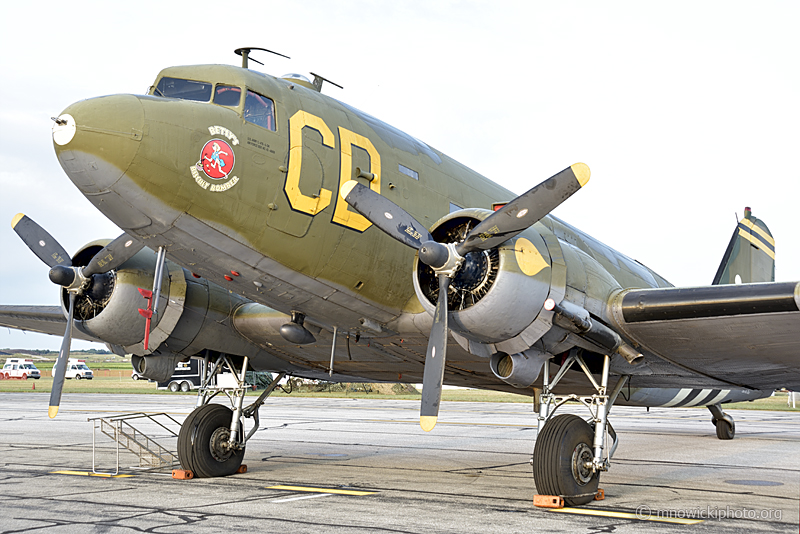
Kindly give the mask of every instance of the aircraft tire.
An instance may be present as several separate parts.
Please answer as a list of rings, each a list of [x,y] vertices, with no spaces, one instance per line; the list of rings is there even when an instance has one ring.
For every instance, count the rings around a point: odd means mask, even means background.
[[[733,440],[735,433],[735,423],[731,420],[721,419],[716,421],[715,422],[716,432],[718,439],[723,440]]]
[[[229,436],[232,413],[230,408],[217,404],[207,404],[195,410],[187,419],[182,426],[178,441],[178,451],[181,464],[192,471],[197,478],[210,478],[230,475],[235,473],[241,465],[244,455],[244,449],[236,451],[226,451],[216,448],[215,444],[226,442]]]
[[[192,462],[192,453],[191,449],[192,445],[192,441],[189,433],[193,426],[193,421],[200,408],[195,408],[187,417],[181,426],[177,443],[177,451],[179,460],[182,468],[194,472],[194,466]]]
[[[592,447],[594,434],[590,425],[580,417],[570,414],[563,414],[554,417],[546,423],[536,439],[533,458],[533,475],[538,493],[544,495],[564,496],[565,505],[570,506],[585,504],[593,500],[599,484],[599,473],[584,469],[580,464],[593,458],[593,451]]]

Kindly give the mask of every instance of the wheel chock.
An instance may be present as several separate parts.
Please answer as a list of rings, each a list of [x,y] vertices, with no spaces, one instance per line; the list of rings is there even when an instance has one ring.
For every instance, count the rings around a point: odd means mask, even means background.
[[[604,490],[599,488],[595,494],[594,499],[596,501],[600,501],[604,500],[605,497]]]
[[[236,471],[237,474],[242,474],[247,472],[247,465],[242,463]]]
[[[561,496],[543,495],[535,495],[533,501],[534,506],[542,508],[564,508],[564,500]]]
[[[190,480],[194,478],[194,474],[191,470],[173,469],[172,472],[172,478],[179,480]]]

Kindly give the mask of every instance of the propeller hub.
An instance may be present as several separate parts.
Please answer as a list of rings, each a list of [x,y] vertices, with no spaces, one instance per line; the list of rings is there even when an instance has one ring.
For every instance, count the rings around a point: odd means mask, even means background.
[[[432,268],[437,276],[446,276],[451,279],[454,277],[461,267],[465,258],[458,253],[456,249],[456,244],[452,243],[444,244],[433,241],[427,241],[420,247],[419,252],[420,261]]]
[[[434,241],[426,241],[419,249],[419,257],[420,261],[434,269],[438,269],[446,265],[450,255],[447,246]]]
[[[83,275],[80,268],[73,266],[69,267],[61,265],[57,265],[50,270],[49,277],[52,282],[63,287],[68,291],[76,293],[80,290],[88,285],[91,280]]]
[[[49,272],[49,279],[55,284],[65,287],[69,287],[74,282],[76,275],[75,270],[69,267],[61,265],[56,265]]]

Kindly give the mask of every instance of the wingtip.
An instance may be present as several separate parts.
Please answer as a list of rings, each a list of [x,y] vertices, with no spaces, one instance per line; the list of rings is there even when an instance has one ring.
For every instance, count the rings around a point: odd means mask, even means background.
[[[591,171],[587,165],[583,163],[577,163],[573,165],[572,164],[571,168],[573,172],[581,187],[584,187],[589,180],[591,175]]]
[[[48,410],[48,414],[51,419],[55,418],[59,410],[59,406],[50,406]]]
[[[346,198],[350,193],[355,186],[358,185],[358,182],[354,180],[350,180],[341,186],[340,190],[340,194],[342,198],[346,200]]]
[[[17,213],[14,217],[11,224],[12,228],[15,228],[18,223],[25,217],[25,214],[21,213]]]
[[[420,416],[420,425],[422,429],[426,432],[430,432],[437,424],[438,416]]]

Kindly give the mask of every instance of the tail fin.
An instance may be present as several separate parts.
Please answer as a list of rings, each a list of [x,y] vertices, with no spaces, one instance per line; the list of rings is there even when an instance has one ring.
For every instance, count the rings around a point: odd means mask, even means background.
[[[765,223],[751,214],[750,208],[746,206],[744,218],[737,225],[712,284],[717,285],[758,282],[771,282],[775,280],[774,268],[775,248],[775,242]]]

